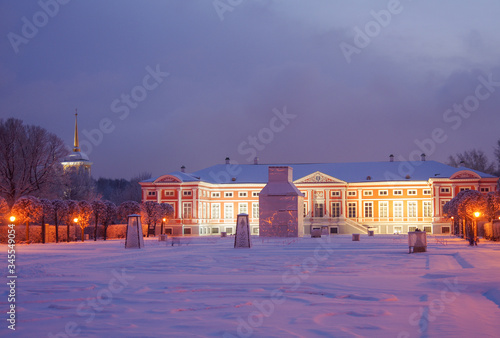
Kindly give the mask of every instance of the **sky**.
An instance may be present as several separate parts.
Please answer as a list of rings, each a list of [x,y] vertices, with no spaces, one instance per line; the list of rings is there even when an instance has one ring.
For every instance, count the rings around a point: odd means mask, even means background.
[[[492,160],[494,147],[499,138],[500,74],[500,2],[493,0],[466,1],[448,0],[335,1],[331,0],[230,0],[142,1],[120,0],[94,1],[62,0],[20,1],[0,0],[0,118],[16,117],[28,124],[39,125],[56,134],[72,148],[75,108],[78,112],[81,147],[94,163],[92,171],[94,177],[129,178],[143,172],[158,176],[185,167],[188,172],[223,163],[226,157],[240,164],[252,163],[255,156],[263,163],[343,162],[386,161],[391,153],[399,160],[419,159],[418,155],[425,151],[429,160],[446,161],[449,155],[475,148],[482,149]]]

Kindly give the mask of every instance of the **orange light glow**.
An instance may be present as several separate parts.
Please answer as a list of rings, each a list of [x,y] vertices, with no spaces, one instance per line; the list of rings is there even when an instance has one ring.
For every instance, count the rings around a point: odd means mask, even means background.
[[[166,218],[163,218],[163,222],[167,221],[166,220]]]
[[[474,212],[474,215],[476,218],[480,216],[480,212]]]
[[[13,222],[17,219],[16,218],[15,216],[10,216],[10,218],[9,218],[11,222]],[[500,217],[499,218],[500,220]]]
[[[78,222],[78,218],[74,218],[73,220],[76,224]]]

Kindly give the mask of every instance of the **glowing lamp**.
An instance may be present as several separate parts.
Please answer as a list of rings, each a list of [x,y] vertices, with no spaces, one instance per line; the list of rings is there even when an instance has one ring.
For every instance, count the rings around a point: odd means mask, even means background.
[[[474,216],[477,218],[480,216],[480,212],[474,212]]]
[[[10,218],[9,218],[11,222],[13,222],[17,219],[16,218],[15,216],[10,216]],[[500,217],[499,218],[500,220]]]
[[[74,218],[73,220],[75,224],[76,223],[78,222],[78,218]]]
[[[163,222],[167,221],[166,220],[166,218],[163,218]]]

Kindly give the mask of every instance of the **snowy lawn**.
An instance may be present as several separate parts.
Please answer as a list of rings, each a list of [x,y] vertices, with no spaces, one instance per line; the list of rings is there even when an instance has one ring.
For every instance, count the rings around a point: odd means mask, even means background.
[[[326,238],[266,239],[253,237],[253,249],[232,249],[234,238],[181,238],[181,246],[171,246],[153,239],[146,239],[144,250],[124,249],[124,240],[73,243],[17,245],[17,320],[15,333],[7,328],[8,323],[3,318],[0,330],[0,336],[37,337],[250,337],[498,337],[500,330],[500,243],[482,241],[478,247],[469,247],[464,240],[443,236],[428,236],[428,252],[409,254],[406,236],[387,235],[361,236],[361,242],[352,242],[350,234]],[[6,279],[7,245],[1,245],[3,279],[0,302],[4,316],[8,309]]]

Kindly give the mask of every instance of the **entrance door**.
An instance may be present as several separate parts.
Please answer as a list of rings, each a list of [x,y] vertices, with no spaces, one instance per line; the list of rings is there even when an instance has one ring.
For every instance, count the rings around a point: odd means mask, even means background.
[[[322,203],[315,203],[314,216],[315,217],[323,217],[324,215],[324,204]]]

